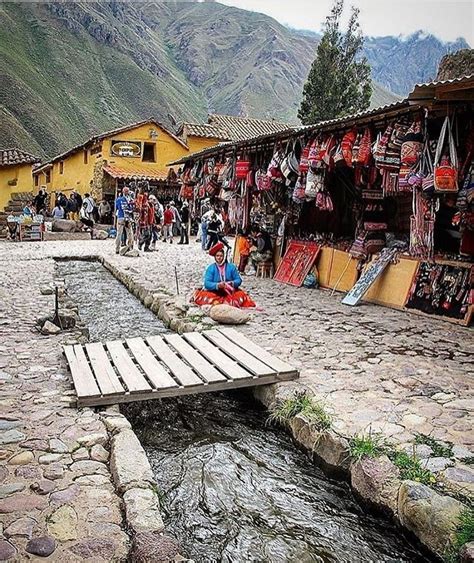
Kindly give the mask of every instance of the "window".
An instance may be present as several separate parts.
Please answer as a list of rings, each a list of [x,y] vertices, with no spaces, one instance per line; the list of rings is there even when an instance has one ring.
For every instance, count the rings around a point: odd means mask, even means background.
[[[36,175],[34,177],[34,185],[37,186],[39,185],[39,177],[40,176]]]
[[[145,142],[144,144],[142,161],[147,162],[155,162],[155,143],[149,143]]]
[[[59,163],[59,174],[63,174],[64,168],[64,163],[65,162],[61,161]]]
[[[45,176],[45,181],[47,184],[50,183],[51,179],[51,173],[49,169],[44,172]]]
[[[87,164],[88,162],[88,151],[86,148],[83,152],[84,164]]]
[[[92,156],[96,154],[99,154],[102,150],[102,145],[100,144],[92,148],[91,147],[90,154]]]

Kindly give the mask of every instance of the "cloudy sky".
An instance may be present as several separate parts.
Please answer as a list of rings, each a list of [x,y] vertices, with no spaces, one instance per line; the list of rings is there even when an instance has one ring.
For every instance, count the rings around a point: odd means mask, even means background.
[[[462,37],[473,47],[474,43],[474,2],[470,0],[353,0],[347,4],[352,3],[360,8],[360,21],[364,33],[370,36],[393,35],[406,35],[418,30],[429,32],[446,41]],[[280,22],[295,28],[319,31],[332,4],[332,0],[218,0],[222,3],[270,15]]]

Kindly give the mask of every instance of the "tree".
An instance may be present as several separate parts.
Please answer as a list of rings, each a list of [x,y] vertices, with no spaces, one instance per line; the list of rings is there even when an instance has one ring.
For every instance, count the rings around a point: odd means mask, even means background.
[[[359,10],[352,6],[350,18],[345,32],[341,31],[340,20],[344,7],[344,0],[336,0],[325,23],[324,32],[316,52],[316,57],[311,66],[303,91],[303,96],[298,115],[303,124],[311,124],[324,120],[332,119],[364,110],[369,107],[372,90],[371,75],[371,70],[366,58],[361,54],[364,42],[364,38],[358,22]]]

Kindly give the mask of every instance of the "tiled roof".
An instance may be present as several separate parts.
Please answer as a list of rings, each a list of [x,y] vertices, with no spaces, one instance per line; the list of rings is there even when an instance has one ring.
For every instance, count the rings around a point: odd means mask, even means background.
[[[206,138],[212,138],[225,140],[229,140],[229,136],[227,132],[221,128],[217,126],[209,124],[192,123],[184,122],[179,128],[177,134],[187,136],[194,136]]]
[[[39,158],[34,156],[31,154],[19,149],[13,148],[7,149],[0,149],[0,166],[8,166],[20,164],[33,164],[39,162],[40,160]]]
[[[127,169],[112,165],[104,165],[103,170],[113,178],[130,180],[134,179],[147,180],[157,180],[162,181],[167,180],[168,172],[155,169],[151,169],[147,167],[142,167],[135,165],[133,169]]]
[[[275,133],[288,129],[290,125],[278,121],[236,116],[212,114],[208,118],[208,123],[221,129],[227,132],[229,140],[236,141],[245,140],[262,134]]]
[[[102,133],[93,136],[82,144],[75,146],[51,159],[35,170],[38,171],[51,164],[60,160],[62,160],[78,151],[83,149],[87,146],[114,135],[148,124],[157,126],[169,135],[184,148],[189,149],[185,142],[168,129],[168,128],[158,121],[154,119],[146,119],[148,120],[143,120]]]

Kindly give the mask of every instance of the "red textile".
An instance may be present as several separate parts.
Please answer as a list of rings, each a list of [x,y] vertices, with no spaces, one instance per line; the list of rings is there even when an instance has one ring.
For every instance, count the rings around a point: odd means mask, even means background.
[[[194,303],[199,306],[205,305],[226,304],[240,308],[256,307],[255,302],[251,299],[247,293],[242,290],[237,290],[231,294],[227,294],[200,289],[195,291],[193,298]]]

